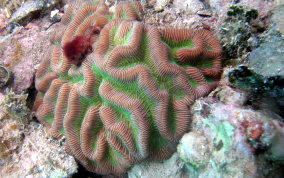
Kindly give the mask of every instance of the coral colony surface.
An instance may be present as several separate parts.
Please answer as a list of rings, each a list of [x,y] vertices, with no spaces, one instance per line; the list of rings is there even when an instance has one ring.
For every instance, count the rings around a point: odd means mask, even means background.
[[[176,149],[177,142],[188,130],[190,122],[190,106],[198,98],[207,94],[216,87],[221,70],[221,47],[218,41],[210,32],[205,30],[193,31],[189,29],[165,29],[161,30],[141,22],[143,10],[141,4],[137,2],[123,2],[118,4],[113,12],[109,12],[107,6],[100,2],[94,1],[71,1],[58,29],[51,35],[50,40],[52,44],[44,57],[36,75],[36,87],[38,94],[34,106],[38,120],[47,127],[49,133],[56,138],[66,135],[67,143],[66,150],[78,160],[89,170],[100,174],[119,173],[126,172],[129,167],[144,160],[161,160],[169,158]]]

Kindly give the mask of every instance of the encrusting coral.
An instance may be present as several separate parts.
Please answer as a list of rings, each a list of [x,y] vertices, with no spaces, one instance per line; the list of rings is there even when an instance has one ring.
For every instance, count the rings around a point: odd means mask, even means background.
[[[188,131],[190,122],[190,105],[198,98],[207,94],[216,87],[221,70],[221,47],[217,39],[208,31],[204,30],[194,31],[187,29],[169,29],[159,30],[155,27],[140,22],[143,12],[141,4],[137,2],[122,2],[117,5],[115,11],[111,14],[103,3],[95,1],[72,1],[66,11],[59,28],[52,34],[50,39],[52,44],[41,64],[36,75],[36,86],[38,93],[34,106],[38,120],[45,125],[52,136],[57,137],[65,135],[67,140],[67,151],[74,156],[89,170],[101,174],[113,173],[117,174],[125,172],[131,165],[146,160],[160,160],[169,158],[176,149],[176,145],[182,135]]]

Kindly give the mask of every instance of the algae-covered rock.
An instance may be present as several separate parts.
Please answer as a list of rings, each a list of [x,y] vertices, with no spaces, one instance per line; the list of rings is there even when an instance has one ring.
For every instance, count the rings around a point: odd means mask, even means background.
[[[228,57],[233,58],[239,58],[246,55],[251,50],[249,45],[252,44],[248,42],[251,37],[253,37],[253,29],[252,20],[257,18],[258,14],[257,10],[248,8],[243,6],[237,6],[233,5],[235,6],[231,6],[227,12],[227,19],[222,25],[219,31],[221,36],[221,40],[223,44],[223,48]]]
[[[182,138],[178,146],[178,153],[181,159],[184,163],[187,171],[190,177],[256,177],[280,177],[284,175],[281,171],[281,167],[283,156],[283,151],[279,148],[283,147],[283,124],[276,115],[272,115],[262,110],[256,111],[246,107],[244,98],[248,96],[240,90],[236,90],[224,84],[218,88],[211,95],[215,98],[209,97],[198,100],[192,108],[193,118],[191,131]],[[222,81],[220,83],[227,83]]]
[[[284,113],[283,109],[284,105],[284,76],[278,75],[266,77],[259,74],[250,69],[245,66],[240,66],[233,70],[228,73],[229,80],[232,86],[243,90],[249,95],[248,98],[249,103],[256,108],[260,108],[264,110],[268,110],[273,112],[284,118]]]

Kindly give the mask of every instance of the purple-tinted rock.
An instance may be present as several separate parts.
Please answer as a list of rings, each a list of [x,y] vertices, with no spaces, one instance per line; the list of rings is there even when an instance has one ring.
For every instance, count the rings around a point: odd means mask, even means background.
[[[0,37],[0,60],[1,58],[0,64],[11,70],[13,75],[13,81],[9,87],[12,87],[15,92],[19,93],[26,90],[32,85],[35,72],[41,60],[42,55],[49,44],[46,40],[48,37],[48,31],[42,31],[38,25],[34,24],[30,24],[26,27],[19,27],[15,29],[13,33],[7,36]]]

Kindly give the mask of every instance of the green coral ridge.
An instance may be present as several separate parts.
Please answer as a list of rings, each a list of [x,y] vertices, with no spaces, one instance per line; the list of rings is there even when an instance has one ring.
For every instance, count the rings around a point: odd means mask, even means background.
[[[49,133],[55,137],[67,136],[67,150],[79,160],[88,170],[102,174],[113,173],[117,174],[125,172],[131,165],[146,160],[160,160],[169,158],[176,149],[176,145],[183,134],[188,131],[190,120],[190,107],[196,98],[206,95],[217,86],[217,77],[221,71],[221,48],[216,38],[207,32],[195,33],[194,40],[185,35],[192,34],[191,30],[176,30],[180,40],[175,40],[174,31],[161,31],[136,20],[141,19],[142,9],[140,3],[119,3],[113,14],[109,13],[107,8],[101,1],[95,5],[84,0],[82,8],[76,11],[79,15],[75,17],[72,8],[81,1],[72,3],[63,18],[60,30],[51,36],[51,53],[43,61],[37,73],[36,80],[36,87],[39,92],[34,106],[38,118],[48,129]],[[72,46],[73,51],[80,51],[73,56],[81,56],[75,59],[67,55],[69,51],[64,51],[66,44],[71,45],[72,40],[79,40],[82,46]],[[194,62],[190,61],[191,50],[195,50],[197,55],[193,57]],[[179,61],[179,54],[189,61]],[[85,47],[93,49],[85,55]],[[181,48],[190,51],[180,53]],[[96,29],[95,34],[89,29]],[[198,47],[196,43],[204,45]],[[86,57],[82,61],[82,55]],[[201,36],[206,33],[206,37]]]

